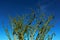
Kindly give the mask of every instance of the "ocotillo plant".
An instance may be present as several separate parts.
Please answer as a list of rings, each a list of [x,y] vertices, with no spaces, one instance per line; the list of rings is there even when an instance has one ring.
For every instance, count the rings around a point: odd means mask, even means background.
[[[10,21],[11,22],[12,33],[14,37],[14,40],[52,40],[52,37],[53,37],[54,33],[52,33],[52,35],[49,35],[49,36],[47,35],[50,30],[53,27],[53,25],[49,25],[49,24],[54,17],[53,16],[45,17],[44,15],[42,15],[38,17],[36,16],[36,13],[35,14],[33,10],[30,16],[25,16],[25,15],[22,17],[22,16],[17,16],[16,18],[12,18]],[[7,33],[7,36],[8,36],[9,40],[11,40],[11,37],[9,36],[9,33],[8,30],[6,31],[6,29],[5,29],[5,32]],[[37,31],[38,31],[38,33],[35,39],[34,37]],[[33,27],[32,23],[34,23],[34,19],[36,23]],[[27,20],[27,21],[26,21]],[[48,36],[48,37],[47,36]],[[47,37],[47,38],[46,37]]]

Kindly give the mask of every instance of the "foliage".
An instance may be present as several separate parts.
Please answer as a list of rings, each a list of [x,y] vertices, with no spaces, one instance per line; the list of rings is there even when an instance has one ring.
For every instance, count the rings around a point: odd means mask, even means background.
[[[50,29],[54,26],[49,24],[54,17],[52,16],[46,17],[46,15],[44,15],[44,14],[38,17],[36,15],[33,10],[30,16],[27,15],[26,17],[25,15],[20,17],[20,16],[15,17],[17,18],[13,18],[10,20],[12,31],[12,33],[14,37],[14,40],[48,40],[52,40],[52,36],[53,37],[55,33],[50,34],[52,35],[47,35],[50,30]],[[10,40],[11,40],[11,38],[9,34],[9,31],[8,30],[4,28],[7,35],[9,39]],[[38,33],[35,39],[34,37],[35,35],[38,30]],[[34,22],[35,19],[36,25]],[[34,23],[34,25],[31,24]],[[47,37],[47,38],[46,39],[46,37]],[[28,39],[26,39],[26,38],[27,38]]]

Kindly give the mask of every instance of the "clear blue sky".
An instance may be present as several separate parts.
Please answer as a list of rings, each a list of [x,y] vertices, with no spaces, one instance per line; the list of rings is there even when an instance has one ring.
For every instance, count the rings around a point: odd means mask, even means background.
[[[2,28],[2,23],[1,23],[3,19],[5,21],[5,25],[7,25],[8,18],[8,14],[9,15],[15,16],[17,13],[21,15],[21,14],[25,13],[29,13],[29,11],[30,13],[29,8],[34,8],[32,9],[36,8],[38,3],[40,3],[41,8],[41,12],[47,13],[48,14],[46,15],[51,14],[53,13],[55,16],[55,20],[57,21],[54,28],[52,30],[56,32],[56,35],[54,39],[52,40],[60,40],[59,36],[60,38],[60,0],[0,0],[0,40],[7,40],[7,38],[5,34],[3,29]]]

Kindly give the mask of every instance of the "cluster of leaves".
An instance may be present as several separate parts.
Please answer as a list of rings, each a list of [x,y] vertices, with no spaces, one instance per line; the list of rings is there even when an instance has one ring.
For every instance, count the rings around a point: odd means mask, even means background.
[[[51,20],[54,18],[53,16],[50,16],[46,18],[45,15],[42,15],[37,18],[36,14],[34,13],[34,11],[32,11],[32,14],[28,17],[28,19],[27,19],[27,16],[24,15],[23,17],[22,16],[20,17],[20,16],[18,16],[16,18],[14,18],[10,21],[11,22],[12,33],[14,37],[14,40],[52,40],[52,37],[54,36],[54,33],[52,33],[52,35],[47,35],[51,28],[53,27],[53,25],[49,25],[50,22],[51,22]],[[11,37],[10,37],[8,29],[3,28],[5,29],[5,32],[6,32],[7,36],[8,36],[9,40],[11,40]],[[36,23],[34,27],[31,25],[33,21],[36,19]],[[33,37],[35,36],[37,30],[38,31],[38,33],[37,35],[36,38]],[[26,21],[25,20],[28,20],[27,23],[25,23]],[[25,37],[24,37],[25,36]],[[26,36],[27,36],[27,37]],[[48,36],[48,37],[47,36]],[[47,38],[46,37],[47,37]],[[27,39],[26,39],[27,38]]]

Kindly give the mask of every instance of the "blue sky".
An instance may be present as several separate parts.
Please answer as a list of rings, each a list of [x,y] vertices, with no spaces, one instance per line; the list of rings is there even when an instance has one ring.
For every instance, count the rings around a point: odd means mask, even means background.
[[[39,3],[41,8],[41,12],[43,12],[47,14],[47,15],[52,14],[54,14],[55,18],[55,21],[57,21],[54,28],[52,30],[56,32],[56,35],[54,39],[52,40],[60,40],[59,36],[60,38],[60,0],[0,0],[0,40],[4,40],[6,39],[7,40],[7,38],[5,34],[3,29],[2,28],[2,20],[4,20],[5,24],[6,25],[7,25],[8,17],[8,15],[14,16],[18,13],[20,15],[26,13],[30,13],[31,10],[28,8],[34,8],[32,9],[36,8],[38,3]],[[3,39],[3,38],[4,38],[5,39]]]

